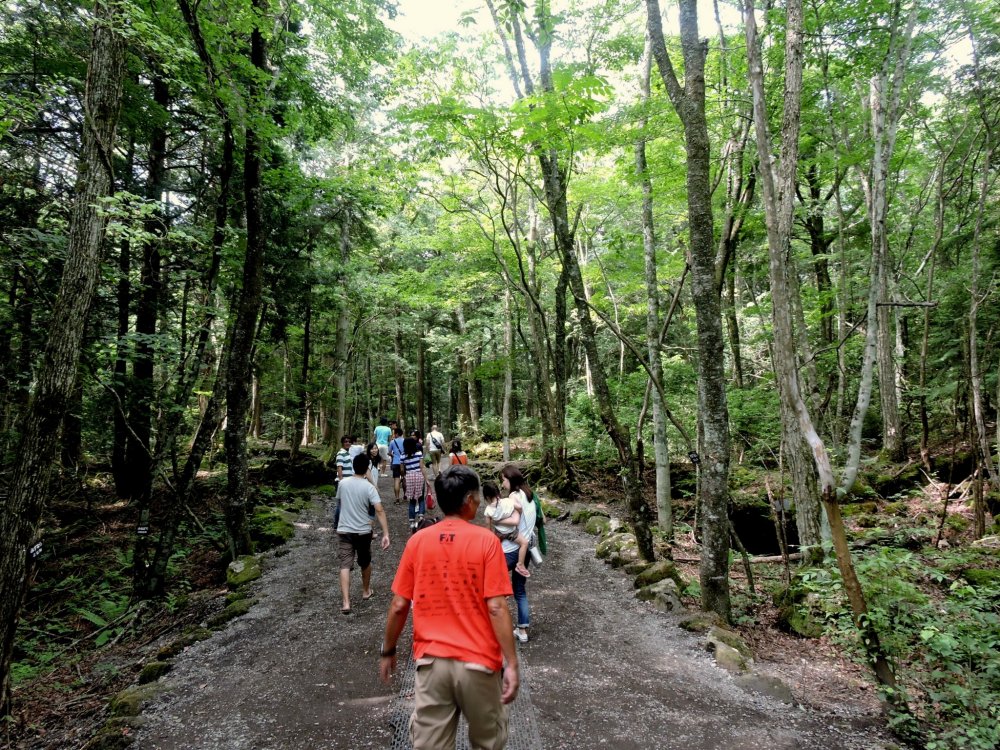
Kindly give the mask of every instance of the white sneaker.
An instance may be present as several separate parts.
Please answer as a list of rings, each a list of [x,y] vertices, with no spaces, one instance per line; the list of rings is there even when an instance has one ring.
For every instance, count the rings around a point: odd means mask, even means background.
[[[529,637],[527,631],[521,628],[515,628],[513,632],[514,637],[520,642],[524,643],[528,642]]]

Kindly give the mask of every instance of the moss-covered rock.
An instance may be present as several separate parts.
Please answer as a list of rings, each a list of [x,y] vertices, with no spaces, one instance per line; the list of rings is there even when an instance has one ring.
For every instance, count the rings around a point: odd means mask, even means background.
[[[775,603],[778,608],[778,625],[787,632],[807,638],[818,638],[823,635],[825,628],[825,620],[815,595],[802,586],[799,578],[795,577],[788,588],[777,592],[774,598]]]
[[[861,528],[875,528],[879,525],[877,516],[873,514],[864,513],[854,516],[854,523]]]
[[[877,503],[873,502],[862,502],[842,505],[840,509],[841,514],[844,518],[848,518],[864,514],[874,514],[877,510]]]
[[[283,545],[294,537],[295,529],[286,512],[272,508],[262,506],[257,508],[248,521],[250,535],[256,551],[261,552]]]
[[[543,515],[547,518],[560,518],[567,512],[566,508],[561,501],[551,499],[542,499],[541,504]]]
[[[110,715],[118,717],[133,717],[139,715],[144,704],[153,698],[164,689],[162,684],[151,683],[142,685],[133,685],[115,695],[109,703]]]
[[[634,535],[626,533],[617,533],[609,536],[598,543],[595,552],[597,558],[604,560],[609,560],[616,551],[629,542],[635,545],[635,539]]]
[[[643,560],[638,560],[624,566],[625,572],[629,575],[636,576],[653,565],[654,564]]]
[[[721,617],[716,612],[709,612],[700,611],[691,613],[680,618],[678,622],[679,627],[690,632],[697,633],[701,633],[708,632],[712,627],[719,626],[723,624]]]
[[[258,558],[253,555],[244,555],[229,564],[227,568],[227,583],[230,589],[236,589],[261,577],[262,571]]]
[[[751,661],[737,650],[720,641],[710,640],[707,645],[706,649],[713,653],[718,666],[733,674],[744,674],[750,671],[750,667]]]
[[[170,643],[162,647],[157,651],[156,658],[159,661],[164,661],[172,658],[183,651],[183,650],[200,641],[211,637],[212,631],[206,628],[197,627],[185,633],[181,636]]]
[[[143,685],[154,682],[167,673],[172,669],[172,665],[168,662],[162,661],[153,661],[144,665],[140,673],[138,680],[139,685]]]
[[[906,502],[893,502],[887,504],[884,509],[884,512],[890,515],[902,517],[908,515],[909,507]]]
[[[674,563],[669,560],[662,560],[655,563],[635,577],[634,586],[638,588],[654,584],[665,579],[672,579],[678,590],[683,590],[686,584],[680,575]]]
[[[642,601],[650,602],[657,609],[664,612],[678,611],[682,608],[677,585],[672,579],[667,578],[653,584],[640,588],[636,593],[636,597]]]
[[[576,524],[585,523],[593,516],[599,516],[610,519],[610,513],[602,509],[588,508],[584,508],[574,511],[571,517],[572,523]]]
[[[752,658],[752,651],[746,642],[736,633],[726,628],[716,625],[711,628],[706,635],[709,641],[714,640],[725,644],[737,650],[748,659]]]
[[[994,569],[971,568],[963,571],[962,576],[967,582],[973,586],[979,587],[990,586],[1000,586],[1000,570]]]
[[[595,515],[587,519],[584,529],[585,532],[596,536],[604,536],[611,530],[611,522],[609,518]]]
[[[256,599],[241,599],[227,606],[223,611],[216,614],[209,618],[207,622],[209,628],[216,629],[220,628],[231,620],[243,615],[247,613],[256,602]]]
[[[81,750],[122,750],[131,746],[135,739],[135,732],[143,723],[140,717],[112,717],[106,721],[90,740],[83,745]]]

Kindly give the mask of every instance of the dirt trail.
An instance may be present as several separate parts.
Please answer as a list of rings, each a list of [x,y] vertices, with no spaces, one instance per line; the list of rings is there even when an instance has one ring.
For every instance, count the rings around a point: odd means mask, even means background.
[[[520,646],[541,745],[548,750],[589,748],[740,749],[796,750],[809,747],[856,750],[886,747],[887,738],[873,727],[867,704],[843,707],[837,715],[799,708],[745,691],[702,650],[700,640],[674,626],[675,617],[658,613],[635,599],[628,577],[593,558],[594,539],[567,523],[549,524],[550,555],[529,581],[533,625],[531,642]],[[352,615],[342,616],[329,510],[319,504],[302,516],[299,532],[284,555],[267,557],[264,577],[252,586],[259,603],[223,631],[178,655],[174,668],[164,679],[169,689],[146,708],[136,747],[152,750],[241,749],[268,750],[387,748],[393,744],[393,729],[389,721],[400,685],[384,686],[376,678],[377,655],[395,566],[408,536],[405,505],[393,505],[390,479],[382,478],[380,488],[390,520],[391,550],[374,553],[373,599],[360,602],[360,575],[353,573]],[[409,652],[408,634],[400,641],[400,654]]]

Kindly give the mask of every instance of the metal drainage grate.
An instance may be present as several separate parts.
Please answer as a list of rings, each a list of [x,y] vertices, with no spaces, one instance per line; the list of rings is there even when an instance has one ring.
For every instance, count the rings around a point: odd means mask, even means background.
[[[536,716],[526,675],[527,671],[523,657],[520,661],[522,680],[517,698],[510,708],[507,750],[542,750],[542,744],[538,729]],[[391,705],[389,722],[393,729],[393,738],[390,750],[412,750],[409,734],[409,720],[414,706],[415,672],[415,664],[411,654],[403,674],[400,692]],[[464,717],[460,717],[455,750],[469,750],[467,725]]]

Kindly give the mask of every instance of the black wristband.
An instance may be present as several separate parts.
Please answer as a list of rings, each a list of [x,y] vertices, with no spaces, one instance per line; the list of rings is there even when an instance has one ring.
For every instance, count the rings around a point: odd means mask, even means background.
[[[389,649],[385,649],[384,646],[380,649],[380,657],[384,658],[389,657],[396,655],[396,647]]]

